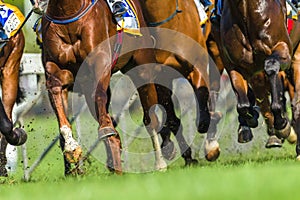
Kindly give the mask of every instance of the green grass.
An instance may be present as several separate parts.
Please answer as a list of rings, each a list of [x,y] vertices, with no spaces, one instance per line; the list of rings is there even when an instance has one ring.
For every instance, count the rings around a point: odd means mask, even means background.
[[[103,153],[103,145],[96,149],[96,155],[102,154],[102,159],[90,158],[90,163],[85,164],[86,174],[78,177],[64,177],[62,153],[57,143],[32,174],[29,182],[23,182],[22,158],[19,158],[17,171],[6,178],[0,178],[0,200],[13,199],[53,199],[57,200],[64,199],[140,199],[144,200],[151,199],[227,199],[297,199],[296,193],[300,167],[300,163],[295,161],[295,146],[285,142],[281,149],[265,149],[264,147],[267,137],[263,120],[260,117],[259,126],[253,130],[254,138],[249,144],[237,144],[237,121],[235,112],[224,113],[224,118],[219,124],[219,130],[218,134],[221,151],[220,158],[215,162],[207,162],[204,157],[203,148],[204,135],[196,134],[192,144],[193,156],[199,160],[198,166],[184,167],[184,160],[177,155],[175,162],[171,162],[166,172],[130,173],[125,173],[121,176],[109,173],[101,159],[105,160],[105,153]],[[50,109],[44,101],[43,108],[27,115],[25,128],[28,134],[27,148],[30,166],[58,133],[58,126],[52,110],[48,115]],[[88,118],[85,113],[80,120],[83,139],[93,140],[97,135],[97,124]],[[134,152],[147,152],[151,147],[150,139],[138,138],[127,148]],[[140,169],[143,163],[147,161],[147,165],[154,165],[152,156],[148,161],[133,157],[129,162],[130,167],[136,167]],[[191,128],[190,118],[182,116],[185,134],[195,132],[195,127]],[[133,113],[131,120],[138,125],[141,123],[141,116]],[[124,136],[121,135],[124,148]],[[126,115],[122,120],[130,118]],[[129,124],[126,120],[121,123]],[[147,135],[143,131],[142,136]],[[132,129],[131,124],[128,129]],[[72,127],[76,131],[76,126]]]
[[[251,145],[241,145],[233,149],[232,144],[236,145],[234,135],[224,135],[219,139],[222,150],[220,158],[215,162],[207,162],[200,156],[198,165],[191,167],[183,167],[184,163],[181,157],[172,163],[166,172],[132,173],[125,173],[121,176],[110,174],[103,164],[92,158],[90,164],[86,164],[86,174],[79,177],[64,177],[62,155],[57,143],[43,161],[33,173],[30,182],[25,183],[23,179],[22,160],[20,160],[17,172],[8,178],[1,178],[0,190],[1,194],[1,200],[12,199],[115,199],[210,199],[295,199],[299,174],[300,164],[295,159],[294,146],[285,143],[283,148],[268,150],[262,147],[263,142],[258,141],[265,137],[256,135]],[[28,116],[28,124],[25,128],[29,134],[28,147],[29,162],[31,165],[45,147],[57,134],[57,127],[54,115],[36,118]],[[204,137],[200,136],[195,141],[199,141]],[[262,127],[256,131],[261,132]]]

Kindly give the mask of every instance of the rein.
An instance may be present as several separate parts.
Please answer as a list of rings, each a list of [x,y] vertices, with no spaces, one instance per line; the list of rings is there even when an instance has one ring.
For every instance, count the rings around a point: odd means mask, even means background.
[[[183,10],[179,10],[178,0],[176,0],[176,8],[175,10],[170,16],[163,20],[159,22],[152,22],[148,23],[148,26],[153,27],[155,27],[163,24],[166,23],[174,18],[177,14],[177,13],[181,13],[182,11]]]
[[[71,23],[76,21],[80,19],[84,16],[85,16],[88,11],[99,1],[97,0],[92,0],[91,2],[81,13],[74,17],[69,19],[61,20],[55,19],[51,17],[45,13],[45,18],[49,21],[54,23],[55,24],[59,24],[63,25]]]
[[[114,46],[113,55],[112,59],[111,70],[113,70],[118,60],[122,46],[123,42],[123,30],[119,30],[118,32],[117,30],[117,40]]]

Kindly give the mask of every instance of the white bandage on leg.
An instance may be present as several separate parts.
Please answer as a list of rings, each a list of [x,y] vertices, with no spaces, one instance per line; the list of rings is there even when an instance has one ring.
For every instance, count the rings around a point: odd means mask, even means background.
[[[60,131],[62,135],[65,140],[65,144],[64,151],[71,152],[75,150],[79,145],[77,141],[76,142],[72,135],[72,130],[67,126],[65,125],[60,128]]]

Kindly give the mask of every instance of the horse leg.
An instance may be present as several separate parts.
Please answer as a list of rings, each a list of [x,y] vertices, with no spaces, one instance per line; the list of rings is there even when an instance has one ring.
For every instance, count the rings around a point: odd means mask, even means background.
[[[2,101],[0,98],[0,129],[1,133],[5,136],[6,140],[9,144],[17,146],[21,145],[25,143],[27,139],[27,135],[25,131],[21,128],[17,128],[13,129],[12,116],[12,110],[17,98],[18,87],[19,81],[19,69],[21,57],[24,48],[19,47],[14,49],[14,50],[9,56],[5,64],[2,69]],[[23,45],[21,43],[17,45]]]
[[[271,93],[271,97],[272,101],[271,104],[271,108],[274,118],[274,126],[277,137],[282,138],[286,138],[290,135],[291,127],[289,121],[285,115],[284,109],[282,104],[281,99],[283,99],[284,92],[283,88],[283,84],[278,75],[279,71],[283,65],[287,63],[285,62],[280,63],[280,56],[284,58],[288,58],[288,57],[284,55],[286,49],[285,46],[287,45],[281,45],[281,43],[276,46],[276,47],[272,55],[265,60],[264,70],[268,77],[270,82]],[[283,51],[277,51],[277,49],[278,49]]]
[[[107,159],[106,164],[108,169],[112,172],[114,172],[117,174],[122,174],[121,155],[121,143],[120,138],[118,133],[115,129],[111,118],[108,112],[108,105],[110,97],[109,86],[110,81],[111,73],[109,68],[104,68],[104,70],[96,67],[95,76],[96,80],[98,80],[97,86],[94,94],[85,92],[85,96],[91,111],[95,108],[92,107],[96,106],[95,114],[99,124],[98,135],[99,139],[104,139],[105,149],[106,147]],[[101,64],[98,63],[96,66],[104,66],[103,63]],[[100,60],[96,62],[102,62],[102,60]]]
[[[210,161],[214,161],[219,157],[220,153],[220,149],[219,144],[216,137],[217,129],[217,125],[220,120],[222,116],[223,115],[219,112],[216,112],[216,104],[218,96],[218,92],[216,92],[220,90],[216,88],[212,90],[214,91],[210,91],[209,106],[211,117],[211,119],[209,127],[206,138],[204,150],[206,160]]]
[[[73,82],[73,76],[69,70],[63,70],[59,69],[57,65],[52,62],[47,62],[45,66],[46,72],[46,80],[47,78],[46,84],[48,91],[49,98],[53,109],[56,115],[59,125],[61,135],[64,140],[64,145],[61,147],[63,151],[64,155],[66,161],[70,163],[78,163],[81,157],[82,152],[81,148],[78,143],[73,137],[71,126],[68,120],[66,115],[64,102],[66,101],[64,95],[62,88],[69,85]],[[66,175],[69,174],[69,170],[67,168],[66,170],[67,171]],[[68,168],[67,164],[66,167]]]
[[[192,152],[183,135],[182,132],[181,120],[176,116],[172,99],[172,91],[165,87],[161,86],[156,86],[159,102],[165,109],[167,114],[166,119],[164,126],[160,132],[162,139],[163,140],[161,145],[163,154],[166,159],[170,160],[174,158],[176,153],[176,148],[175,150],[174,143],[170,140],[170,136],[171,132],[173,132],[179,145],[180,150],[181,152],[181,156],[184,158],[185,162],[185,166],[189,166],[189,165],[198,163],[197,160],[192,158]]]
[[[198,104],[197,120],[198,126],[197,124],[198,132],[201,133],[206,133],[209,127],[210,121],[210,115],[208,107],[208,103],[209,93],[207,86],[207,85],[198,68],[194,67],[192,72],[189,74],[188,79],[191,84],[193,87]]]
[[[297,160],[300,160],[300,46],[299,43],[294,54],[292,64],[293,74],[293,78],[295,94],[294,98],[292,102],[293,114],[293,127],[297,135],[297,144],[296,146]]]
[[[219,32],[218,27],[214,27],[206,43],[208,48],[209,55],[212,56],[213,62],[210,59],[209,66],[210,91],[209,98],[209,108],[211,119],[209,127],[206,138],[204,151],[206,160],[211,161],[215,161],[219,157],[220,153],[220,149],[219,144],[216,137],[217,129],[217,125],[222,117],[221,113],[216,111],[216,105],[220,88],[220,76],[223,72],[224,68],[223,62],[221,58],[220,52],[217,45],[216,41],[219,41]],[[216,68],[215,66],[216,63]]]
[[[0,133],[0,176],[6,177],[8,176],[6,167],[5,166],[7,163],[6,152],[7,142],[4,136]]]
[[[267,132],[269,137],[266,143],[265,147],[268,148],[278,147],[282,147],[282,140],[278,138],[275,134],[274,125],[274,118],[270,108],[271,107],[268,94],[269,90],[268,91],[269,86],[266,79],[265,75],[263,72],[256,75],[251,79],[251,83],[250,83],[255,94],[256,102],[257,104],[260,108],[261,114],[263,115],[267,128]]]
[[[230,70],[229,74],[233,89],[237,96],[237,109],[239,122],[238,135],[238,142],[241,143],[250,142],[253,137],[252,133],[250,128],[254,128],[258,126],[258,119],[259,115],[257,111],[255,110],[254,110],[253,106],[255,102],[255,98],[250,89],[247,82],[242,76],[240,73],[234,70]],[[248,98],[251,97],[250,99]]]

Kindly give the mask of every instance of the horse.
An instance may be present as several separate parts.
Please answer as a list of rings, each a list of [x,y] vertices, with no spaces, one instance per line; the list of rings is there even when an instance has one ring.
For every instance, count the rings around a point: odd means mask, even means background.
[[[267,132],[269,136],[266,144],[266,148],[278,147],[282,147],[282,139],[280,139],[276,136],[274,128],[274,118],[270,108],[269,96],[270,86],[266,76],[264,72],[260,72],[255,74],[254,76],[250,78],[249,83],[253,92],[253,95],[250,96],[251,102],[255,102],[264,118],[265,122],[267,126]],[[213,22],[212,25],[212,30],[208,41],[214,45],[210,45],[213,50],[210,54],[214,60],[220,70],[220,74],[224,68],[223,60],[226,58],[222,58],[222,54],[220,54],[219,48],[213,46],[218,46],[220,43],[220,20],[216,14],[211,18]],[[283,83],[283,87],[284,91],[287,91],[291,101],[294,96],[294,87],[289,79],[286,72],[280,71],[278,75],[279,80]],[[244,124],[239,126],[238,132],[241,133],[244,131],[248,131],[248,137],[246,140],[242,137],[239,137],[238,142],[249,142],[253,138],[251,130],[247,125]],[[294,143],[296,140],[296,136],[292,129],[291,134],[286,138],[290,143]],[[283,94],[282,99],[284,112],[286,112],[286,100]],[[289,35],[292,37],[298,38],[298,41],[292,43],[297,43],[299,40],[298,32],[294,30],[294,34]],[[219,91],[219,86],[217,86],[215,91]],[[212,135],[213,137],[216,133],[216,130]],[[239,136],[243,136],[240,133]],[[215,55],[217,58],[215,59]],[[214,44],[217,43],[217,45]]]
[[[61,148],[64,154],[65,175],[69,175],[75,173],[81,173],[81,170],[77,167],[83,158],[82,153],[82,148],[74,138],[71,126],[66,116],[68,91],[75,89],[74,81],[75,79],[78,86],[76,90],[84,95],[90,111],[99,125],[98,132],[99,139],[104,139],[104,143],[106,148],[107,158],[106,166],[110,171],[118,174],[122,174],[121,158],[121,144],[120,137],[114,126],[108,110],[110,95],[109,86],[111,74],[119,70],[124,73],[128,72],[136,66],[151,63],[156,63],[154,52],[149,48],[133,48],[141,44],[145,47],[153,45],[148,29],[144,28],[146,24],[138,1],[134,0],[127,1],[132,5],[139,20],[141,36],[133,36],[117,29],[117,25],[106,1],[98,0],[80,0],[76,1],[68,0],[49,0],[47,9],[42,19],[42,36],[43,40],[42,59],[45,70],[46,80],[46,86],[48,90],[50,101],[57,117],[59,127],[61,136],[60,141]],[[157,135],[156,129],[158,122],[157,116],[149,110],[153,105],[157,104],[157,95],[155,87],[151,81],[153,73],[160,70],[153,66],[135,68],[135,73],[128,73],[135,84],[147,83],[137,88],[140,98],[144,113],[143,121],[151,137],[155,151],[155,155],[156,159],[155,163],[156,169],[161,170],[166,169],[166,164],[162,157]],[[113,49],[118,49],[117,46],[122,48],[119,60],[111,58],[118,54]],[[74,162],[76,169],[71,169]]]
[[[5,166],[7,162],[7,159],[5,154],[8,143],[15,146],[19,146],[25,143],[27,139],[27,135],[25,131],[21,128],[14,128],[12,118],[12,114],[13,108],[16,102],[22,100],[21,89],[19,86],[19,76],[20,64],[25,44],[25,39],[22,30],[17,30],[14,35],[10,37],[6,44],[1,44],[2,47],[0,51],[1,80],[2,97],[0,100],[0,140],[0,176],[8,176]]]
[[[146,20],[149,26],[157,28],[152,33],[156,43],[156,49],[155,54],[158,62],[170,67],[181,75],[171,77],[167,85],[171,85],[173,79],[180,77],[189,81],[194,91],[197,100],[198,106],[196,123],[197,129],[199,133],[207,133],[210,123],[210,114],[208,106],[209,94],[209,83],[206,72],[208,62],[208,58],[206,42],[210,29],[210,25],[207,21],[205,24],[205,32],[201,29],[199,16],[197,9],[193,0],[167,0],[163,1],[147,0],[143,0],[142,6]],[[161,145],[164,157],[169,160],[174,158],[176,152],[173,143],[170,138],[171,132],[175,135],[180,148],[181,154],[185,161],[186,166],[197,163],[197,160],[192,158],[192,152],[183,135],[181,120],[176,115],[174,109],[174,105],[171,98],[172,94],[171,87],[156,84],[158,95],[158,102],[164,107],[166,114],[166,120],[161,131],[159,132],[162,138],[162,143]],[[193,40],[202,48],[202,52],[199,52],[191,46],[187,46],[183,37],[180,42],[168,39],[175,33],[178,35],[183,34]],[[219,154],[219,148],[207,141],[205,149],[208,160],[214,160]],[[196,56],[196,62],[193,64],[188,62],[189,54]],[[166,30],[172,30],[165,35],[160,33]],[[162,80],[165,80],[165,77],[158,77]]]
[[[230,77],[233,89],[237,96],[237,110],[239,117],[240,126],[244,125],[250,129],[243,129],[239,131],[239,143],[251,141],[252,135],[250,128],[255,128],[258,124],[258,111],[254,109],[255,99],[253,91],[249,85],[249,81],[256,73],[264,71],[270,82],[270,88],[272,100],[271,104],[271,108],[274,118],[274,127],[276,135],[280,138],[288,138],[291,128],[289,121],[285,115],[283,105],[281,101],[283,97],[283,85],[278,76],[278,72],[286,70],[289,68],[291,62],[292,46],[286,27],[286,8],[285,1],[273,1],[265,0],[260,2],[243,0],[241,1],[227,0],[223,2],[220,32],[221,45],[226,61],[225,67]]]

